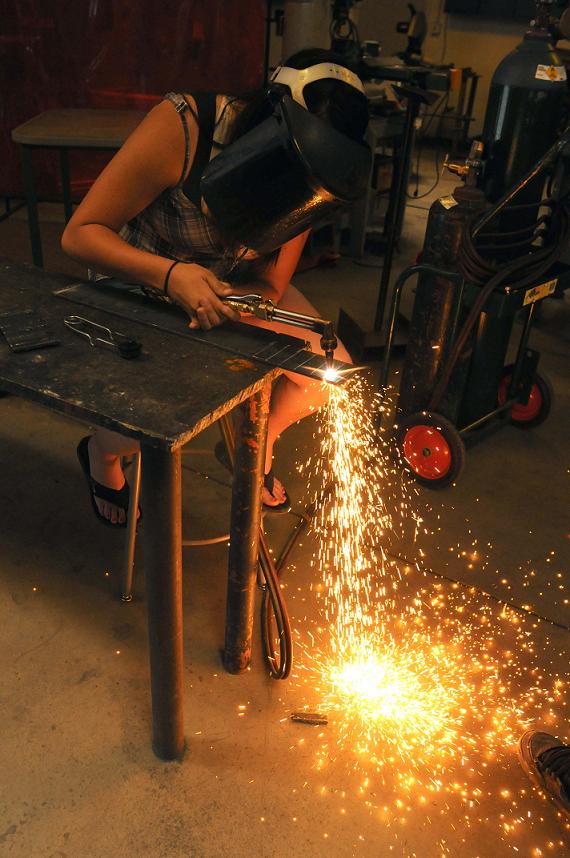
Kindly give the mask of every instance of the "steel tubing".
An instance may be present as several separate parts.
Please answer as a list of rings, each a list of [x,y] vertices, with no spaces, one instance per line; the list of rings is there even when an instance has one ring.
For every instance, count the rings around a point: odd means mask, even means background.
[[[143,444],[141,448],[142,458],[142,490],[143,502],[146,512],[144,533],[145,549],[145,576],[149,645],[153,725],[153,751],[162,760],[180,759],[184,751],[183,704],[182,587],[181,528],[181,450],[170,452]]]
[[[246,670],[251,659],[256,577],[261,516],[261,498],[271,385],[267,382],[263,388],[236,409],[235,434],[235,458],[231,509],[225,644],[223,655],[223,665],[228,672],[236,674]]]

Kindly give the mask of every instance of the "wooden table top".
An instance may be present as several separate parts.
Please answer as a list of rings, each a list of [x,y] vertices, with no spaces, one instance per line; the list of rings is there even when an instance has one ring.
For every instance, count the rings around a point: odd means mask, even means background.
[[[176,335],[135,321],[126,320],[94,308],[86,308],[52,294],[73,282],[70,277],[47,274],[41,269],[0,260],[0,313],[30,309],[36,309],[62,344],[31,352],[13,353],[0,333],[0,389],[12,393],[79,420],[118,431],[162,449],[173,449],[185,443],[279,374],[280,370],[255,360],[214,347],[201,339]],[[110,350],[90,346],[87,340],[67,328],[62,320],[75,313],[142,342],[142,354],[134,360],[127,360]]]
[[[55,146],[75,148],[99,148],[118,149],[146,115],[146,111],[99,109],[58,109],[45,111],[13,129],[11,136],[14,142],[31,146]]]

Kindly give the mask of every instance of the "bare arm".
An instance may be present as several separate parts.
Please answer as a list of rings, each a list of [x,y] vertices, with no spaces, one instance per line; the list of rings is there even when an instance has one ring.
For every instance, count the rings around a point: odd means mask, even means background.
[[[302,252],[310,231],[306,231],[300,235],[286,242],[281,248],[278,256],[274,263],[270,265],[264,273],[264,285],[232,286],[233,293],[243,295],[254,292],[272,300],[274,303],[278,303],[282,297],[296,269]]]
[[[174,186],[179,181],[184,160],[185,142],[182,124],[172,104],[165,100],[155,107],[135,130],[98,178],[69,221],[62,238],[62,249],[71,256],[105,274],[129,279],[139,283],[161,289],[172,260],[132,247],[117,234],[122,226],[146,207],[166,189]],[[206,328],[219,323],[226,317],[235,319],[238,315],[220,302],[220,297],[232,291],[208,270],[198,265],[179,263],[172,273],[169,293],[200,326]],[[198,133],[194,118],[189,114],[190,160],[194,157]]]

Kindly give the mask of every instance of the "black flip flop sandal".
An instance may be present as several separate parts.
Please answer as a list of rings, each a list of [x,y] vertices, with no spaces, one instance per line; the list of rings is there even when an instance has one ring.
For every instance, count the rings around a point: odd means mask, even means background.
[[[128,512],[130,493],[129,486],[126,480],[123,486],[119,491],[98,483],[91,475],[88,448],[88,444],[91,436],[86,436],[79,443],[77,450],[77,457],[88,484],[93,512],[101,523],[107,526],[117,529],[125,529],[128,521],[121,523],[114,523],[101,514],[96,503],[96,498],[106,501],[124,510],[126,518]],[[139,521],[142,515],[139,507]]]
[[[285,498],[283,502],[276,505],[262,504],[262,512],[270,514],[287,514],[291,509],[291,503],[288,495],[285,489]],[[274,483],[274,477],[273,468],[272,467],[266,475],[265,473],[263,485],[273,497]]]

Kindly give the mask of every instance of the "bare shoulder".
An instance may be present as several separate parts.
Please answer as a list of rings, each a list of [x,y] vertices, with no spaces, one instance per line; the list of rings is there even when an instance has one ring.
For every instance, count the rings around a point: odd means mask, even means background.
[[[154,106],[124,144],[122,153],[123,157],[139,159],[153,169],[159,169],[165,186],[174,186],[179,182],[185,158],[186,146],[186,139],[183,122],[173,103],[165,99]],[[187,124],[190,140],[190,154],[192,159],[197,137],[196,125],[191,111],[187,111]]]
[[[216,94],[216,119],[219,120],[222,115],[227,113],[233,117],[240,113],[246,103],[244,100],[236,96],[220,94]],[[185,93],[184,97],[196,117],[198,112],[196,102],[191,93]]]

